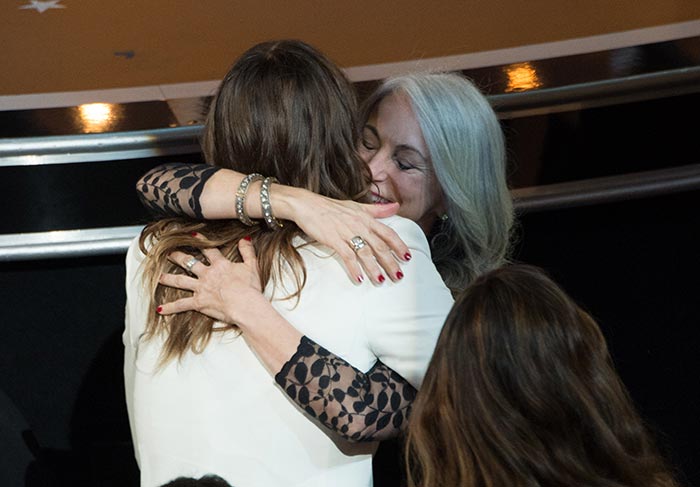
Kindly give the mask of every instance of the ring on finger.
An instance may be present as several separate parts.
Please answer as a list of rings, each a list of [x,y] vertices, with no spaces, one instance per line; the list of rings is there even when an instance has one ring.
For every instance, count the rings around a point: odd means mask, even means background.
[[[192,257],[186,261],[184,265],[184,266],[188,272],[192,273],[192,268],[196,263],[201,262],[196,257]]]
[[[366,242],[365,241],[362,237],[358,236],[354,236],[350,241],[351,246],[352,246],[354,251],[357,252],[361,249],[366,246]]]

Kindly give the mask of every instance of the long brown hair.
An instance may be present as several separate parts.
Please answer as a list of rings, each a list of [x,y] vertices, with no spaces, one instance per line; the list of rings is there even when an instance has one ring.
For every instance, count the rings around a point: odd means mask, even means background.
[[[539,269],[523,265],[511,265],[482,275],[459,296],[443,328],[421,389],[416,400],[410,424],[406,449],[409,485],[425,487],[577,486],[656,487],[677,485],[647,431],[613,365],[603,336],[596,322]]]
[[[369,169],[356,153],[356,143],[358,139],[357,104],[352,85],[339,68],[312,46],[297,40],[283,40],[261,43],[246,51],[233,65],[223,80],[210,108],[204,129],[202,146],[207,163],[247,173],[255,172],[275,177],[283,184],[304,188],[332,198],[361,200],[367,194],[370,180]],[[248,227],[237,221],[213,221],[199,222],[183,218],[172,218],[153,222],[141,234],[141,249],[148,255],[143,277],[151,297],[150,313],[146,331],[147,338],[162,333],[165,341],[160,364],[181,356],[188,350],[198,352],[204,349],[213,332],[214,320],[197,312],[187,312],[167,317],[159,316],[155,311],[156,304],[175,301],[192,293],[157,284],[160,273],[183,273],[182,269],[166,260],[168,255],[177,248],[201,258],[196,249],[206,247],[217,247],[232,261],[240,260],[236,244],[242,237],[251,236],[258,256],[262,286],[279,276],[283,265],[289,265],[296,282],[296,291],[291,297],[298,296],[305,282],[305,268],[291,240],[302,233],[294,223],[287,221],[282,229],[271,231],[264,224]],[[193,231],[202,234],[208,239],[203,242],[191,236]]]

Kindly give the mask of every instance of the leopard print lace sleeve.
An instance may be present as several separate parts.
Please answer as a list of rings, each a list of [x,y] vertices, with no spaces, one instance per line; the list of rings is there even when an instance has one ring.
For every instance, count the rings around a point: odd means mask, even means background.
[[[365,374],[304,335],[296,352],[274,378],[289,397],[293,400],[311,416],[316,418],[329,428],[351,441],[377,441],[396,437],[406,426],[412,403],[417,390],[398,374],[379,361]]]
[[[153,216],[188,216],[200,219],[204,219],[200,202],[202,191],[209,178],[221,168],[205,164],[175,163],[171,163],[158,166],[152,169],[139,180],[137,185],[138,195],[140,200]]]

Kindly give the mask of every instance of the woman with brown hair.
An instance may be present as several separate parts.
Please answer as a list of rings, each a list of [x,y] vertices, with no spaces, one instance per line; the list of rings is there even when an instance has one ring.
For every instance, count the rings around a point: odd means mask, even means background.
[[[671,487],[676,485],[671,472],[657,452],[652,439],[615,370],[603,336],[596,322],[539,269],[524,265],[510,265],[481,276],[458,297],[442,331],[422,387],[416,399],[408,431],[407,449],[409,485],[413,487],[561,486]]]
[[[403,264],[411,255],[392,229],[370,216],[394,212],[399,202],[399,214],[416,222],[430,241],[430,257],[448,287],[457,293],[479,274],[502,265],[507,260],[513,215],[512,202],[506,183],[505,140],[496,115],[485,96],[464,76],[454,73],[415,73],[385,80],[367,99],[363,111],[364,128],[358,140],[360,154],[369,166],[373,177],[371,196],[374,205],[332,199],[298,188],[275,184],[272,197],[281,217],[296,222],[305,232],[334,250],[344,263],[351,279],[360,281],[360,261],[369,281],[381,287],[383,280],[399,281],[413,271]],[[291,329],[283,335],[296,338],[283,342],[277,329],[270,330],[264,317],[269,307],[245,285],[258,278],[245,275],[238,290],[222,259],[216,259],[220,265],[194,267],[198,280],[183,287],[194,295],[176,301],[160,300],[161,312],[168,315],[191,310],[200,311],[222,321],[249,324],[249,335],[259,336],[258,345],[271,359],[266,365],[277,373],[277,381],[307,413],[316,417],[328,427],[354,441],[370,441],[396,437],[402,429],[418,383],[381,361],[367,374],[350,367],[343,360],[342,350],[336,350],[328,343],[315,341]],[[145,204],[158,213],[188,215],[195,218],[236,218],[235,189],[243,175],[234,171],[206,165],[171,164],[157,167],[142,177],[136,187]],[[367,244],[353,250],[353,235],[359,236]],[[250,207],[251,217],[262,217],[259,207]],[[168,284],[180,288],[180,282],[165,277]],[[254,182],[248,191],[254,196],[259,189]],[[311,368],[314,363],[325,363],[324,367]],[[298,370],[307,370],[307,375],[294,374]],[[382,400],[390,392],[391,401]]]
[[[204,153],[208,163],[246,173],[236,191],[238,220],[200,222],[181,217],[161,220],[148,225],[127,252],[125,349],[125,383],[133,440],[143,487],[160,485],[175,478],[216,474],[235,486],[343,486],[372,485],[371,457],[375,444],[353,445],[320,428],[280,391],[264,365],[268,359],[245,321],[224,320],[194,311],[166,316],[159,303],[191,298],[190,290],[204,274],[221,265],[235,265],[247,251],[257,253],[259,274],[248,284],[267,306],[259,318],[278,330],[277,338],[282,342],[299,339],[282,326],[292,322],[308,337],[330,345],[360,370],[368,371],[379,358],[415,384],[419,384],[452,299],[430,258],[427,240],[417,224],[397,216],[383,220],[405,243],[413,257],[406,267],[412,271],[399,285],[389,282],[375,289],[349,281],[339,256],[304,233],[295,223],[277,221],[269,187],[277,179],[288,185],[340,200],[367,201],[370,180],[367,167],[354,150],[359,133],[352,87],[339,69],[314,48],[296,40],[261,43],[245,52],[226,75],[211,107],[204,131]],[[258,205],[265,220],[256,224],[248,217],[249,205]],[[247,194],[248,186],[261,179],[260,199]],[[353,243],[358,250],[365,244],[358,238]]]

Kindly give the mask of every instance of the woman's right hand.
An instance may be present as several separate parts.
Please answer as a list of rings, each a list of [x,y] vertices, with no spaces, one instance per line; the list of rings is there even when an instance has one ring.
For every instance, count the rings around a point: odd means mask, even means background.
[[[374,283],[381,284],[386,276],[397,282],[403,277],[399,263],[408,261],[411,257],[409,249],[394,230],[376,219],[395,215],[400,205],[396,203],[379,205],[337,200],[318,195],[310,191],[275,185],[272,192],[274,198],[275,189],[282,189],[280,198],[288,209],[290,218],[310,237],[336,251],[342,260],[351,278],[356,282],[362,282],[365,273]],[[361,237],[368,245],[356,251],[352,248],[351,239],[356,236]]]
[[[164,285],[190,291],[193,295],[168,303],[160,303],[157,312],[163,316],[188,311],[198,311],[218,321],[237,325],[243,333],[246,340],[272,373],[277,373],[295,352],[303,335],[279,314],[262,292],[257,260],[253,244],[245,238],[237,243],[243,262],[232,263],[215,248],[204,248],[200,250],[210,264],[198,261],[193,265],[187,265],[193,256],[177,251],[171,253],[168,258],[173,262],[185,269],[189,269],[191,276],[180,274],[163,274],[160,278],[160,283]],[[198,238],[205,240],[201,234]]]
[[[190,275],[165,273],[160,276],[159,282],[164,285],[192,292],[192,296],[179,299],[169,303],[159,303],[158,314],[167,315],[190,311],[197,311],[224,323],[241,325],[254,321],[257,315],[262,313],[259,308],[269,308],[270,304],[263,294],[259,276],[257,259],[252,244],[246,240],[241,240],[238,246],[243,262],[231,262],[216,248],[202,248],[201,252],[210,263],[206,264],[199,259],[190,267],[186,264],[194,257],[181,251],[174,251],[167,257],[170,261],[189,271]],[[196,237],[206,243],[205,237],[201,234]]]

